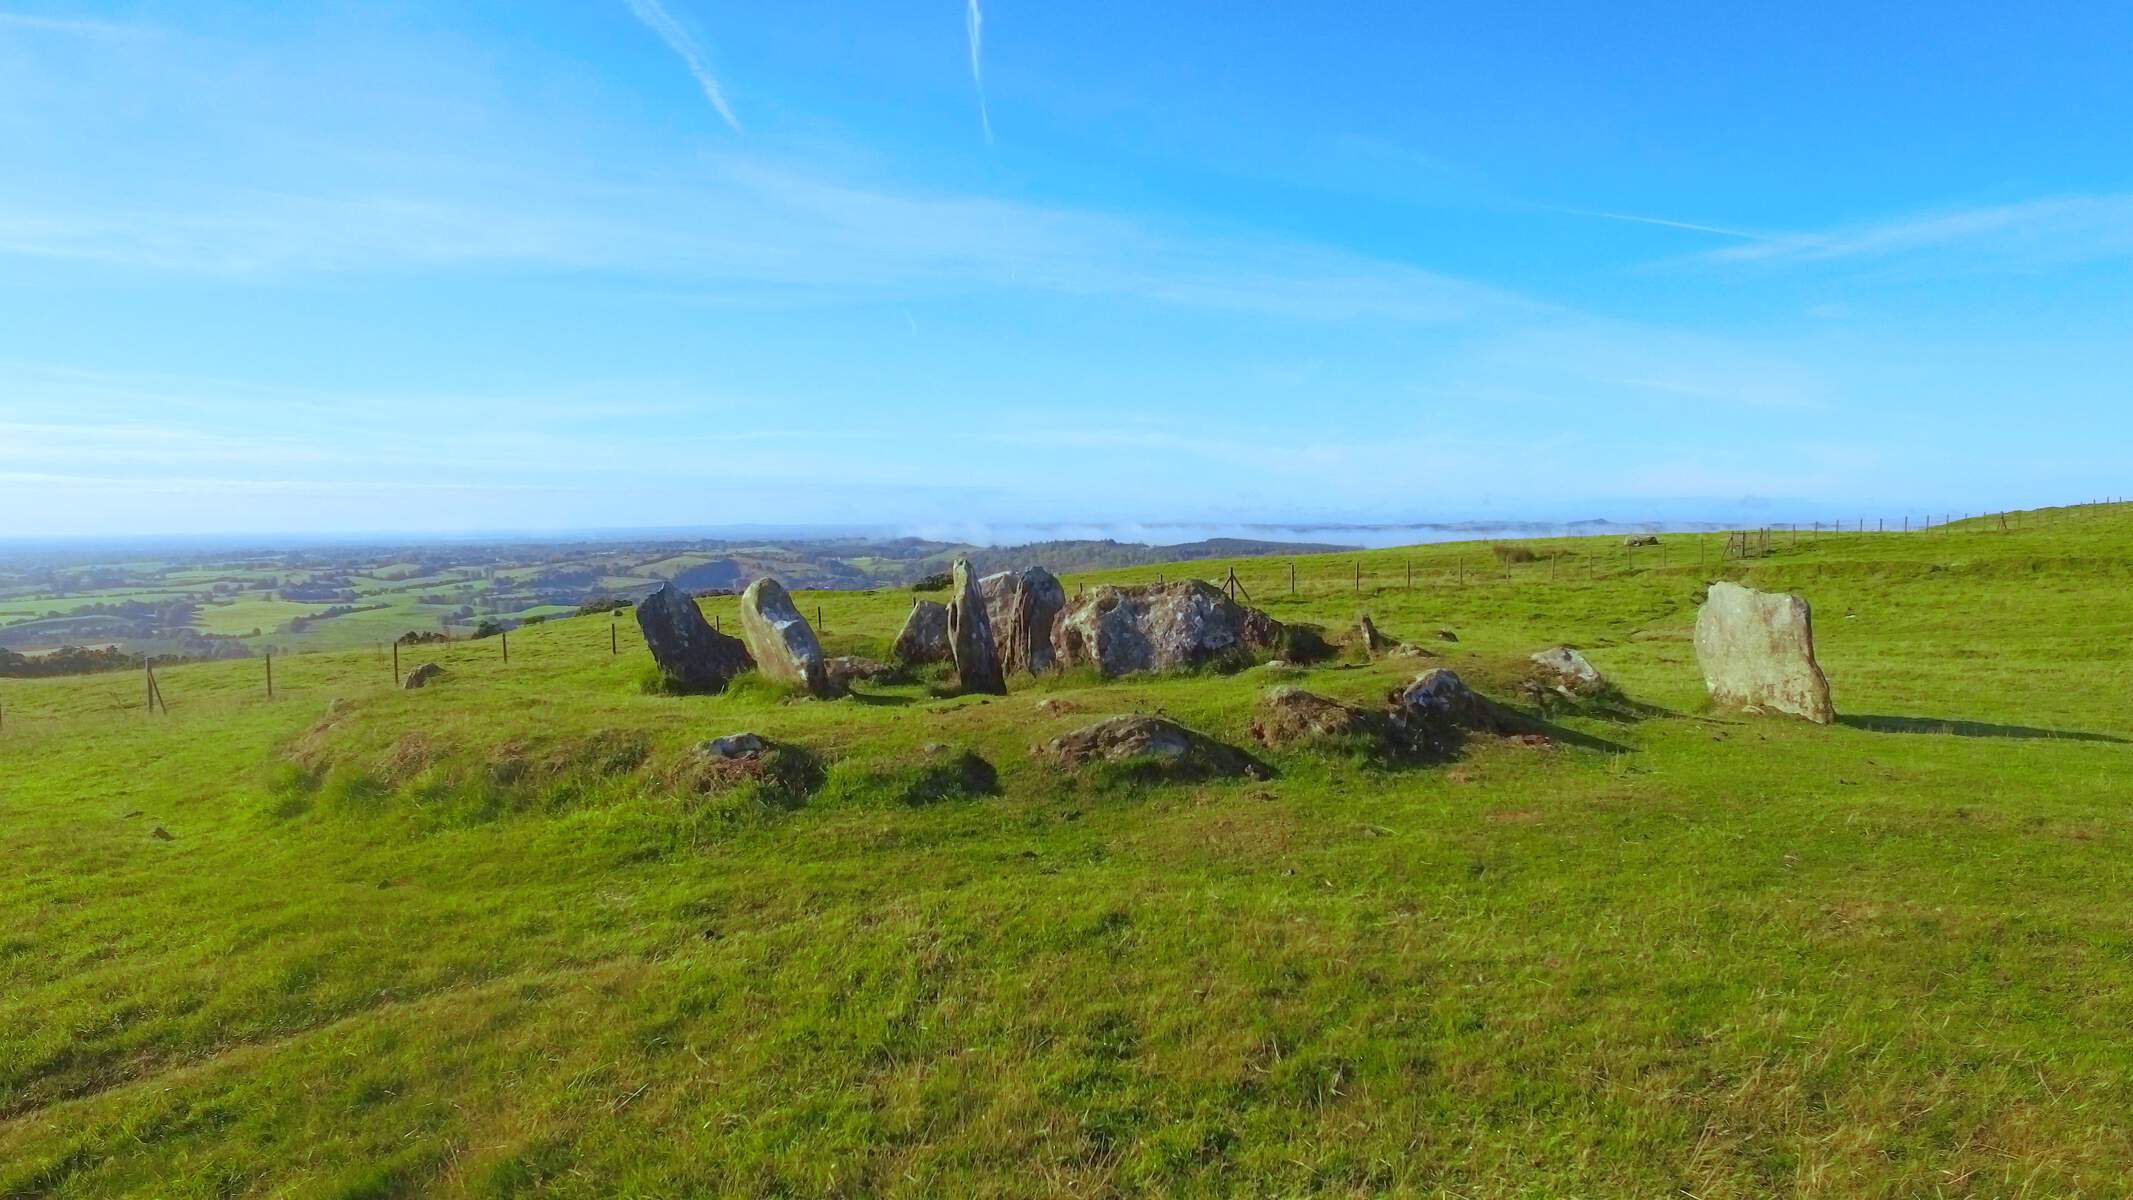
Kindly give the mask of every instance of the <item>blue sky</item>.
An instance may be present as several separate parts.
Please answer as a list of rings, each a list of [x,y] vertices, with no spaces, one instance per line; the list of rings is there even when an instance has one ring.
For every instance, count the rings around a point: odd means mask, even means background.
[[[1014,523],[1763,515],[1770,520],[1992,508],[2126,493],[2133,442],[2133,6],[1894,5],[1029,3],[1025,0],[748,4],[711,0],[63,4],[0,0],[0,536],[841,523],[972,534]]]

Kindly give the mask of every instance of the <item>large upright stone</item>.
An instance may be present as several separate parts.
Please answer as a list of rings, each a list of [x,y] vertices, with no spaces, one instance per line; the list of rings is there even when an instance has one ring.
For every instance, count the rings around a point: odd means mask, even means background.
[[[754,665],[743,642],[715,631],[687,592],[670,584],[661,587],[635,607],[636,617],[648,647],[661,671],[671,680],[693,690],[722,691],[732,677]]]
[[[826,698],[842,694],[828,672],[820,643],[782,585],[774,579],[764,576],[748,586],[741,596],[740,611],[743,634],[761,673],[777,681],[806,688],[813,695]]]
[[[1235,603],[1219,589],[1201,580],[1135,587],[1104,586],[1092,589],[1069,604],[1054,622],[1053,647],[1060,666],[1092,665],[1106,677],[1141,671],[1177,669],[1214,664],[1243,665],[1254,653],[1274,649],[1284,643],[1285,628],[1263,612]]]
[[[952,569],[951,599],[948,608],[949,639],[960,689],[964,692],[1003,695],[1007,690],[982,589],[967,559],[957,558]]]
[[[1065,590],[1056,577],[1042,567],[1032,566],[1018,572],[998,572],[979,581],[994,634],[997,653],[1004,675],[1022,669],[1034,675],[1049,669],[1054,657],[1051,641],[1053,623],[1066,602]]]
[[[1695,626],[1695,651],[1710,694],[1717,703],[1732,707],[1772,710],[1827,725],[1836,719],[1828,682],[1815,658],[1810,604],[1798,595],[1765,593],[1723,581],[1712,584]]]
[[[948,627],[948,608],[934,600],[916,600],[892,647],[892,658],[899,663],[910,665],[950,661],[952,656]]]

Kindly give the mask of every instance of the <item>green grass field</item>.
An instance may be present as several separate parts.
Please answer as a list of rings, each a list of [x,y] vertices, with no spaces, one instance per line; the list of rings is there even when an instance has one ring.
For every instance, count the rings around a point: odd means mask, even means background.
[[[1346,625],[1360,608],[1504,701],[1524,654],[1561,641],[1584,647],[1644,714],[1563,716],[1551,748],[1483,740],[1450,765],[1394,768],[1341,751],[1264,752],[1272,782],[1161,783],[1112,772],[1077,777],[1034,761],[1031,743],[1108,714],[1158,711],[1238,745],[1271,672],[1017,682],[1010,697],[942,699],[924,682],[811,703],[751,684],[722,697],[654,696],[632,622],[565,618],[496,639],[403,650],[448,672],[427,691],[400,692],[375,651],[277,658],[272,702],[260,661],[189,664],[160,674],[170,714],[149,716],[135,675],[0,682],[0,1196],[1324,1195],[1818,1197],[2121,1195],[2133,1173],[2133,709],[2133,512],[2067,510],[1925,533],[1781,538],[1772,556],[1718,567],[1719,538],[1674,537],[1630,560],[1617,542],[1546,541],[1508,575],[1478,546],[1301,558],[1293,597],[1284,560],[1191,563],[1191,575],[1239,578],[1276,617]],[[1828,728],[1709,711],[1687,638],[1700,588],[1717,575],[1807,595],[1843,721]],[[695,741],[752,728],[811,757],[786,783],[707,784],[685,765]],[[911,593],[800,593],[831,652],[883,653]],[[1337,661],[1292,677],[1315,692],[1372,704],[1416,663]],[[978,753],[998,769],[994,791],[945,779],[928,742]],[[1182,566],[1106,573],[1101,579],[1179,578]],[[733,599],[705,602],[731,630]]]

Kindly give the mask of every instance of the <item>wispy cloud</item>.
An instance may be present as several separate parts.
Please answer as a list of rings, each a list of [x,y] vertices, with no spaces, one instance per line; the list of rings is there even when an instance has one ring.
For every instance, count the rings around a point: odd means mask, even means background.
[[[1653,226],[1761,242],[1776,240],[1774,235],[1731,227],[1634,214],[1547,205],[1535,205],[1536,210],[1566,215]]]
[[[97,204],[74,197],[0,197],[0,253],[165,272],[239,276],[525,267],[609,274],[765,307],[824,301],[1016,292],[1118,297],[1181,307],[1257,313],[1320,323],[1364,318],[1433,323],[1464,319],[1483,311],[1538,306],[1507,292],[1397,262],[1249,232],[1226,236],[1152,226],[1120,215],[965,194],[890,190],[732,155],[641,182],[523,189],[511,180],[441,181],[431,174],[397,189],[382,169],[360,192],[293,192],[207,185],[162,197],[158,205]]]
[[[658,0],[626,0],[632,12],[664,42],[685,64],[713,107],[733,130],[740,132],[742,126],[727,101],[719,83],[705,64],[703,55],[693,36],[672,16]]]
[[[156,31],[146,26],[93,19],[60,18],[0,11],[0,30],[11,29],[104,40],[126,40],[154,36]]]
[[[1785,262],[1824,262],[1842,260],[1882,260],[1934,252],[1961,253],[1973,264],[2010,267],[2035,266],[2133,254],[2133,193],[2047,197],[2007,204],[1916,214],[1895,219],[1771,237],[1752,244],[1717,248],[1698,256],[1712,263]]]
[[[989,118],[989,111],[982,74],[982,30],[983,18],[979,0],[967,0],[966,13],[966,28],[970,69],[976,91],[982,126],[986,142],[992,145],[993,133]]]

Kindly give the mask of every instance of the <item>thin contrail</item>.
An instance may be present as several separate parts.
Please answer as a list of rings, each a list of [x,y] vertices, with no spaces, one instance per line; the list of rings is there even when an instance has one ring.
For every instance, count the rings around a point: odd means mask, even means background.
[[[703,57],[693,37],[672,17],[658,0],[626,0],[633,14],[659,37],[686,65],[710,103],[731,128],[739,132],[742,126],[727,102],[717,81],[703,62]]]
[[[989,111],[982,76],[982,15],[979,0],[967,0],[966,15],[966,25],[971,73],[978,97],[981,121],[985,139],[989,145],[993,143],[993,134],[989,119]]]
[[[1545,205],[1533,205],[1542,211],[1623,222],[1644,224],[1758,241],[1781,241],[1773,234],[1632,214]]]

